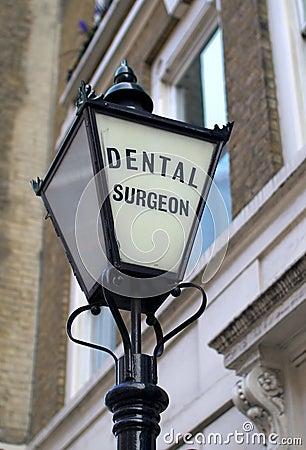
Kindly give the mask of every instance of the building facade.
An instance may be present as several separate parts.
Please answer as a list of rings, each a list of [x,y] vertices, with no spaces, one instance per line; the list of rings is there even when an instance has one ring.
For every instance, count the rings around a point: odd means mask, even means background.
[[[206,312],[196,323],[169,343],[159,361],[159,385],[169,393],[170,404],[162,417],[158,448],[162,450],[216,448],[306,448],[305,420],[306,414],[306,337],[305,232],[306,80],[305,2],[297,0],[125,0],[76,2],[37,2],[28,0],[30,18],[22,29],[28,38],[20,36],[17,72],[30,78],[11,77],[27,87],[22,106],[12,120],[17,134],[4,136],[8,151],[4,150],[4,192],[3,229],[3,305],[3,369],[1,387],[5,406],[1,412],[0,447],[6,450],[65,450],[115,448],[115,439],[112,435],[112,417],[104,405],[104,395],[115,382],[112,361],[102,355],[68,342],[65,333],[65,322],[70,312],[86,301],[71,272],[62,249],[48,220],[43,223],[41,209],[33,194],[22,197],[14,182],[43,175],[47,165],[73,120],[80,81],[84,80],[92,85],[97,93],[104,93],[113,83],[113,75],[121,60],[126,59],[137,75],[138,81],[150,94],[154,102],[154,113],[208,127],[235,121],[234,129],[216,174],[216,184],[208,202],[208,212],[202,222],[203,239],[197,242],[199,257],[187,278],[202,285],[209,297]],[[119,355],[122,350],[113,322],[106,310],[98,317],[86,316],[75,325],[75,332],[81,338],[108,345]],[[185,291],[180,298],[169,298],[156,314],[166,332],[195,311],[199,298]],[[37,106],[31,93],[31,72],[39,78],[36,85],[46,100]],[[45,49],[34,57],[44,67],[34,70],[28,41]],[[152,335],[143,323],[144,352],[151,353],[153,344]],[[19,298],[18,289],[23,299],[16,311],[12,295]],[[17,107],[9,95],[11,111],[17,111]],[[25,218],[28,208],[32,212],[29,224]],[[20,371],[15,370],[15,361],[19,361]],[[47,39],[52,31],[57,38]],[[14,272],[16,260],[21,267]],[[43,15],[43,6],[51,10]],[[12,9],[6,11],[12,21]],[[28,146],[23,145],[28,132]],[[35,158],[28,158],[35,151]]]
[[[0,244],[1,256],[0,291],[0,338],[1,342],[0,363],[0,448],[18,448],[28,441],[31,418],[31,407],[33,392],[33,375],[36,347],[36,333],[40,278],[40,270],[43,234],[43,222],[36,218],[42,214],[42,207],[33,197],[28,181],[30,172],[46,170],[48,158],[53,148],[53,127],[56,102],[55,94],[57,87],[60,22],[59,1],[7,1],[2,3],[0,16],[1,24],[0,50],[1,54],[1,84],[0,93],[2,106],[1,119],[1,206],[0,211],[1,233]]]

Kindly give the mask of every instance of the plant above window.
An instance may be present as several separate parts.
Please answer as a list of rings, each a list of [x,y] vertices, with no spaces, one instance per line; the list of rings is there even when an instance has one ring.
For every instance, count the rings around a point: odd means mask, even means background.
[[[76,59],[72,67],[67,71],[67,75],[66,80],[68,82],[79,63],[90,43],[101,22],[106,15],[109,8],[113,1],[114,0],[97,0],[93,13],[93,23],[94,24],[90,25],[85,21],[81,19],[78,22],[78,27],[80,32],[86,36],[86,40],[84,40],[80,48]]]

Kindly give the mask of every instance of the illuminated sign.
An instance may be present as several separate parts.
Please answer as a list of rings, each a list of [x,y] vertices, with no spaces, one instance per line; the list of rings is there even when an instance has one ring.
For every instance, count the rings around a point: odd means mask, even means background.
[[[216,144],[163,130],[109,116],[97,114],[97,124],[103,157],[111,207],[114,220],[114,225],[121,261],[155,268],[160,270],[174,272],[178,271],[184,251],[197,215],[199,201],[203,191],[207,173]]]

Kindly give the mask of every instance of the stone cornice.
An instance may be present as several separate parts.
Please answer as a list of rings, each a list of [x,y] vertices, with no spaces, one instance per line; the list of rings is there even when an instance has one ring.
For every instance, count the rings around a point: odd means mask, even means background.
[[[236,318],[220,333],[215,338],[210,341],[208,345],[219,353],[223,354],[227,353],[234,344],[248,334],[251,330],[255,328],[259,320],[262,320],[270,314],[277,306],[283,302],[284,298],[288,296],[298,288],[299,288],[305,279],[306,267],[306,254],[305,254],[294,264],[278,279]]]

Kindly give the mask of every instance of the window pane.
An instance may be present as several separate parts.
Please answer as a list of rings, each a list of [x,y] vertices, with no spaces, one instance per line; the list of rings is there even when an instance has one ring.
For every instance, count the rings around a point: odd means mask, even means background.
[[[192,124],[209,128],[214,128],[215,124],[222,126],[227,123],[227,112],[225,82],[222,37],[222,33],[221,29],[217,29],[198,56],[194,59],[177,85],[178,105],[178,118]],[[230,173],[230,167],[229,156],[226,148],[225,148],[217,169],[214,179],[216,185],[222,196],[225,206],[220,204],[220,197],[214,188],[211,191],[204,214],[201,221],[201,229],[198,234],[202,233],[202,237],[198,236],[197,245],[201,245],[201,254],[212,244],[215,239],[226,227],[231,218]],[[216,201],[219,204],[210,211],[209,205],[215,205]],[[229,218],[225,220],[224,216]]]
[[[180,81],[177,86],[178,101],[179,105],[178,118],[194,125],[200,126],[204,126],[202,89],[202,81],[200,59],[198,56],[192,63]]]
[[[221,126],[227,123],[227,112],[224,67],[222,37],[222,32],[219,28],[209,41],[203,50],[200,55],[202,90],[204,127],[213,128],[215,124]],[[225,228],[226,222],[223,217],[225,209],[221,206],[212,212],[208,208],[214,203],[216,194],[212,189],[207,203],[208,207],[204,213],[201,223],[203,234],[203,238],[202,251],[205,251],[214,240]],[[216,185],[220,192],[225,203],[229,221],[231,221],[230,173],[229,153],[225,147],[223,155],[220,159],[214,179]],[[218,212],[220,213],[218,218]]]
[[[111,350],[115,350],[116,342],[116,329],[114,320],[110,312],[109,308],[105,307],[101,307],[101,312],[98,316],[94,317],[94,320],[92,334],[92,341],[99,345],[107,347]],[[111,358],[107,353],[100,351],[95,351],[93,354],[93,373],[101,367],[107,359]]]
[[[222,126],[227,122],[226,97],[225,92],[224,65],[223,59],[222,36],[221,29],[218,29],[200,54],[201,78],[202,89],[203,107],[204,127],[213,128],[215,124]]]

